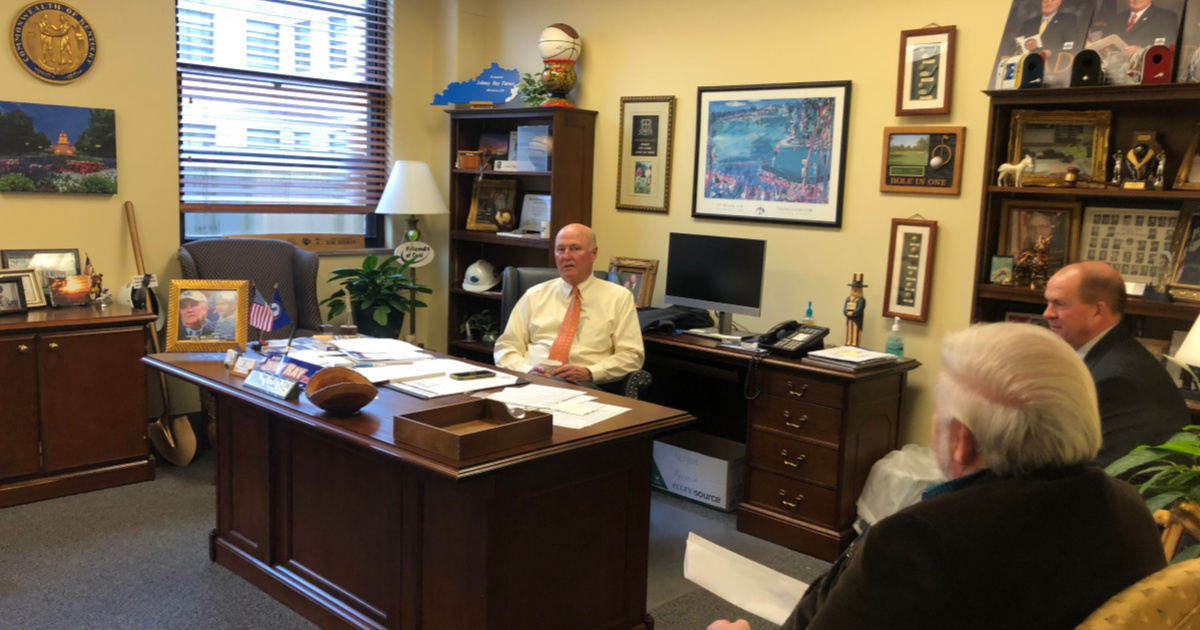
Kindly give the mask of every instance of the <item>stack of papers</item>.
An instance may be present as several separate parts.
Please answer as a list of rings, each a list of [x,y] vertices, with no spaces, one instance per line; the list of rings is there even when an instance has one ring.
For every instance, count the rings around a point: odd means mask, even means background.
[[[494,371],[491,377],[460,380],[450,378],[448,374],[456,372],[473,371],[481,369],[476,366],[452,360],[434,360],[419,362],[407,367],[418,366],[422,369],[437,369],[435,375],[416,376],[412,375],[393,378],[384,384],[389,388],[426,399],[514,385],[519,380],[517,376]]]
[[[512,408],[534,409],[552,414],[554,426],[575,429],[582,429],[625,412],[627,408],[596,402],[596,398],[580,391],[566,388],[530,384],[523,387],[509,387],[499,392],[491,394],[488,398],[505,404]]]
[[[899,359],[894,355],[868,350],[854,346],[842,346],[809,352],[802,360],[802,363],[828,368],[854,372],[867,369],[894,365]]]
[[[359,364],[366,363],[410,363],[414,361],[431,358],[431,356],[415,345],[394,339],[385,339],[366,337],[344,339],[337,339],[333,343],[340,350],[344,352]]]

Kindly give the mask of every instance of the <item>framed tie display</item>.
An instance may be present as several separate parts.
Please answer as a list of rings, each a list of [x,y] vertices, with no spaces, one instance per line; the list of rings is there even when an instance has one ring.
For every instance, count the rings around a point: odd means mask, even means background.
[[[956,26],[947,26],[901,31],[898,79],[895,114],[899,116],[949,114],[951,110]]]

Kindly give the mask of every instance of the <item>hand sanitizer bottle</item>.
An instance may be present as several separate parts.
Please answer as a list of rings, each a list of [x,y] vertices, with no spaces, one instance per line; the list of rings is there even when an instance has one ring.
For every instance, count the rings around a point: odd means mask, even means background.
[[[805,316],[801,323],[805,325],[814,325],[812,306],[812,302],[809,300]]]
[[[904,357],[904,343],[899,331],[899,317],[895,317],[891,333],[886,339],[885,352],[894,355],[898,358]]]

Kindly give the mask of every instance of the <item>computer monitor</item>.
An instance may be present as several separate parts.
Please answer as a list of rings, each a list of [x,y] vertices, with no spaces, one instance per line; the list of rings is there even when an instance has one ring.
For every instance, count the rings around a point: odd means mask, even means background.
[[[719,334],[728,335],[732,333],[732,314],[760,316],[765,259],[765,241],[761,240],[679,233],[670,233],[669,238],[665,299],[666,304],[703,308],[718,312]]]

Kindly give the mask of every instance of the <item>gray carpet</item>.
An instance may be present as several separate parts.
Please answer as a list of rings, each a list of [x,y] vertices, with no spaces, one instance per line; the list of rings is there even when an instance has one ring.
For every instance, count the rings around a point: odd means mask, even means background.
[[[160,464],[156,481],[9,508],[0,510],[0,627],[10,630],[144,629],[199,630],[296,630],[316,627],[229,571],[209,561],[206,538],[215,521],[214,453],[203,450],[196,462],[184,469]],[[669,560],[651,563],[650,582],[682,581],[680,530],[732,530],[734,517],[655,492],[655,513],[671,517],[671,531],[652,533],[652,545],[669,546]],[[657,630],[703,630],[713,619],[745,617],[745,613],[698,588],[684,586],[676,597],[652,607]],[[735,547],[741,539],[749,557],[807,582],[827,568],[827,564],[730,531]],[[773,630],[777,626],[751,617],[754,630]]]

